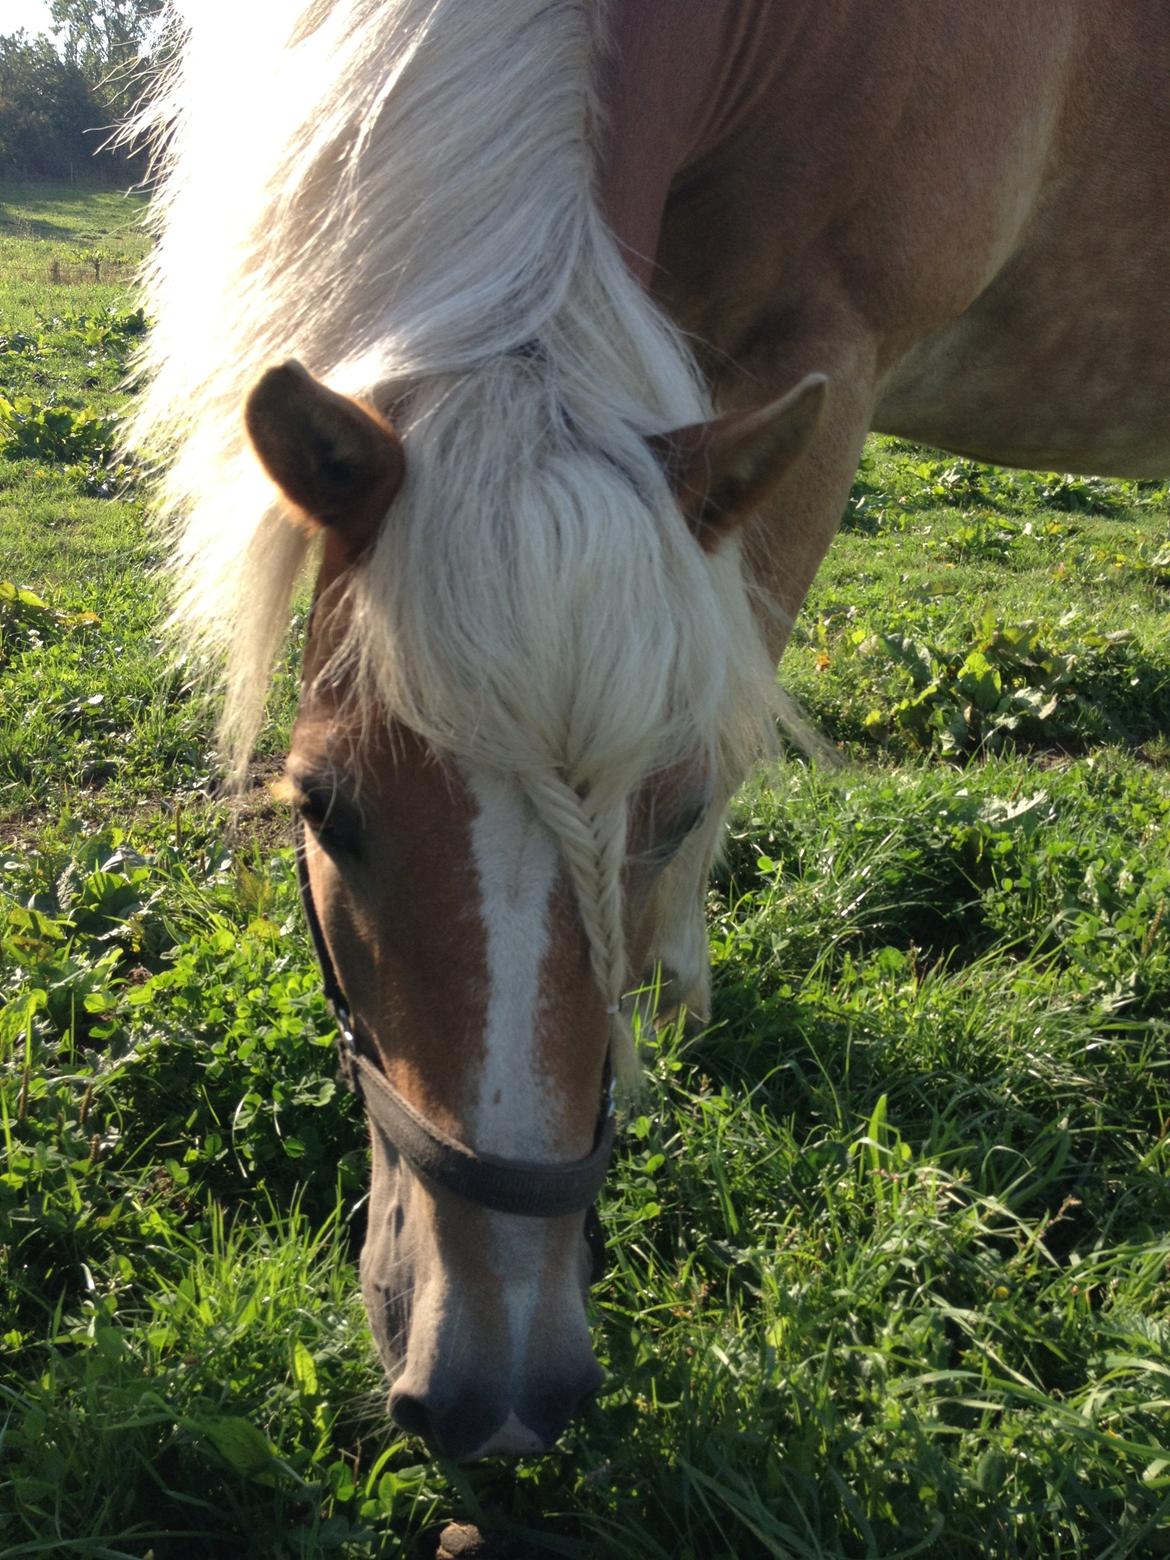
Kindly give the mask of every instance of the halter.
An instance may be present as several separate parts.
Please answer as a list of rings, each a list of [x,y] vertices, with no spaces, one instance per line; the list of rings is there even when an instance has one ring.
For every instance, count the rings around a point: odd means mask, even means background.
[[[324,939],[309,882],[302,825],[297,824],[295,840],[297,870],[302,905],[322,975],[324,990],[337,1022],[340,1071],[345,1083],[364,1105],[370,1120],[412,1169],[432,1183],[477,1206],[505,1214],[546,1219],[585,1211],[585,1234],[593,1262],[591,1282],[597,1282],[604,1272],[604,1238],[595,1202],[603,1184],[613,1149],[615,1122],[612,1076],[607,1055],[594,1147],[587,1157],[570,1163],[542,1164],[477,1153],[429,1123],[391,1083],[381,1066],[375,1046],[355,1022]]]

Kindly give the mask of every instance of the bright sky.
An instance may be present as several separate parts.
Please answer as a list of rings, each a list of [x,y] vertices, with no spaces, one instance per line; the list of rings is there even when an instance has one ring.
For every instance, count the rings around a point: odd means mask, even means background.
[[[31,33],[43,32],[48,30],[49,19],[47,6],[43,0],[0,0],[0,32],[9,34],[23,29]]]

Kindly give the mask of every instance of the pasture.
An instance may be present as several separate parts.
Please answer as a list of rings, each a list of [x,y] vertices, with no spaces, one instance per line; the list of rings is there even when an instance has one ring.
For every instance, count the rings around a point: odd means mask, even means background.
[[[548,1458],[463,1469],[430,1461],[388,1422],[357,1287],[365,1148],[357,1109],[335,1082],[332,1030],[299,907],[286,816],[268,796],[292,710],[297,646],[291,644],[246,798],[235,813],[214,799],[210,716],[167,655],[143,482],[114,463],[112,425],[130,352],[145,327],[125,276],[143,247],[134,204],[110,195],[0,186],[0,1556],[429,1556],[444,1521],[478,1522],[505,1555],[710,1560],[735,1557],[1170,1555],[1170,494],[1155,485],[1014,473],[875,439],[784,666],[785,681],[842,758],[837,770],[790,756],[740,796],[708,908],[717,987],[712,1027],[646,1034],[647,1092],[630,1110],[602,1206],[611,1266],[593,1298],[606,1387]]]

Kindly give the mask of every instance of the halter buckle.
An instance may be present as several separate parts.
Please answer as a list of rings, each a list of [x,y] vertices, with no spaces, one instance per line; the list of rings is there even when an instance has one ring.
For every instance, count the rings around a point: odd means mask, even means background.
[[[343,1001],[336,1001],[332,1003],[337,1030],[336,1045],[341,1079],[345,1085],[360,1101],[365,1101],[357,1065],[358,1047],[348,1007]]]

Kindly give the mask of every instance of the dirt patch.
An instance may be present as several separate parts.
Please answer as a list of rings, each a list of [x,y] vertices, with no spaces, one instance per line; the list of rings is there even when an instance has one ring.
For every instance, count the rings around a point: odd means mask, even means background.
[[[218,812],[235,847],[252,847],[264,853],[292,844],[289,807],[272,796],[271,785],[283,770],[283,760],[265,757],[250,764],[244,786],[234,797],[215,790],[146,792],[129,797],[98,789],[77,789],[69,799],[69,813],[83,818],[96,829],[115,823],[132,835],[137,824],[170,816],[180,834],[187,819]],[[38,806],[19,809],[0,819],[0,850],[9,851],[28,848],[50,830],[60,817],[59,807]]]

